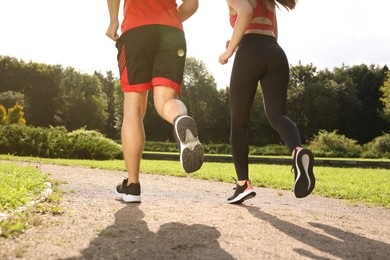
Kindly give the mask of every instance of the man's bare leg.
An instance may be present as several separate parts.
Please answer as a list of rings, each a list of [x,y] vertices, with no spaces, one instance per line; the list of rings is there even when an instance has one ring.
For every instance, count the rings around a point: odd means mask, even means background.
[[[128,175],[128,184],[133,183],[139,183],[139,175],[141,158],[144,147],[145,139],[145,134],[143,120],[146,112],[148,92],[146,91],[141,93],[131,92],[124,93],[124,112],[121,134],[123,153]]]
[[[185,171],[189,173],[199,170],[203,163],[204,157],[204,150],[198,138],[198,129],[196,123],[193,118],[192,118],[187,115],[187,110],[183,102],[178,99],[176,91],[172,88],[160,86],[156,86],[154,89],[154,99],[156,110],[161,117],[173,125],[175,139],[180,145],[180,161]]]

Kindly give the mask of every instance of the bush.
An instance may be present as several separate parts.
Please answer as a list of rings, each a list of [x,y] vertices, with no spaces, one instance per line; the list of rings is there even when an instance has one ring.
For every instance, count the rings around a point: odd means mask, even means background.
[[[316,156],[327,157],[350,157],[354,158],[359,157],[362,151],[362,147],[358,144],[356,140],[350,139],[344,136],[337,133],[337,129],[332,132],[328,132],[324,130],[320,130],[318,134],[313,139],[309,144],[309,149],[311,149]]]
[[[72,132],[68,134],[70,145],[69,157],[77,159],[94,159],[99,160],[118,159],[122,158],[122,151],[121,146],[112,140],[104,137],[101,133],[91,130],[80,129]]]
[[[250,146],[249,154],[254,155],[269,155],[274,156],[291,155],[291,154],[287,146],[283,145],[266,145],[268,146],[258,147]]]
[[[177,152],[178,150],[178,144],[169,142],[159,142],[147,141],[145,144],[144,149],[145,151],[164,152]]]
[[[252,155],[290,155],[288,148],[284,145],[270,145],[262,147],[249,146],[249,154]],[[144,151],[161,152],[173,152],[178,153],[178,144],[174,143],[166,142],[158,142],[146,141]],[[202,144],[206,154],[226,154],[231,155],[231,144]]]
[[[205,153],[212,154],[231,154],[231,148],[230,144],[205,144],[204,147]]]
[[[68,133],[64,127],[60,127],[42,128],[18,125],[8,125],[0,126],[0,153],[5,154],[11,154],[21,156],[30,156],[50,158],[88,159],[106,160],[113,159],[119,159],[123,158],[121,146],[112,140],[104,137],[103,135],[95,131],[90,131],[83,129],[78,130]]]
[[[370,142],[364,145],[364,152],[361,157],[370,158],[385,158],[390,159],[390,134],[388,133],[381,136],[377,137]]]

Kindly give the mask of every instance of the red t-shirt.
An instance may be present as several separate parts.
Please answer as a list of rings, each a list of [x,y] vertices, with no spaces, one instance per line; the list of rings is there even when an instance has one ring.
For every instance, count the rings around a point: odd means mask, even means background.
[[[177,5],[175,0],[125,0],[124,5],[124,19],[122,23],[121,28],[122,33],[130,29],[141,26],[154,24],[171,26],[183,30],[183,27],[179,12],[178,13]]]

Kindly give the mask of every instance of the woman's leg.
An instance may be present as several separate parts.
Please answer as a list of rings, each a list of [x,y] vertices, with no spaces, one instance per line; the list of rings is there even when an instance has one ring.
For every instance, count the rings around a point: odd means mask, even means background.
[[[261,83],[265,112],[268,120],[271,125],[278,133],[291,152],[293,152],[295,148],[301,146],[301,138],[297,126],[286,114],[287,91],[289,79],[289,67],[287,59],[283,51],[276,43],[273,47],[273,53],[268,65],[268,73],[262,78]],[[271,55],[272,50],[268,51]]]
[[[254,97],[255,96],[258,83],[258,68],[256,68],[250,64],[253,53],[249,47],[250,46],[241,46],[236,55],[232,71],[230,86],[230,97],[231,129],[230,138],[233,158],[237,176],[239,181],[248,180],[248,155],[249,151],[248,134],[248,128],[250,117],[250,113]]]

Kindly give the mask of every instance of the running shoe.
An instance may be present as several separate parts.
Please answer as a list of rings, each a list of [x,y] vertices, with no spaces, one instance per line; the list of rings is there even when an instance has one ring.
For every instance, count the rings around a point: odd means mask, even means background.
[[[314,157],[311,151],[307,149],[303,149],[299,150],[295,150],[293,161],[293,167],[295,176],[294,191],[296,198],[303,198],[309,195],[313,190],[315,186],[315,179],[313,171]]]
[[[200,169],[203,163],[204,157],[204,151],[202,146],[198,139],[198,131],[196,123],[193,118],[185,115],[176,118],[174,122],[174,136],[176,140],[180,145],[180,161],[186,173],[191,173],[196,171]]]
[[[116,199],[121,200],[125,201],[123,202],[128,202],[137,203],[141,202],[141,195],[140,197],[141,192],[141,188],[140,183],[132,183],[129,185],[127,185],[128,178],[125,178],[122,183],[118,184],[115,190],[116,198]]]
[[[256,194],[255,191],[254,191],[250,181],[248,180],[247,180],[244,185],[241,186],[237,183],[236,185],[234,194],[230,197],[228,199],[228,203],[231,204],[240,204],[244,201],[248,199],[252,198],[257,195]]]

